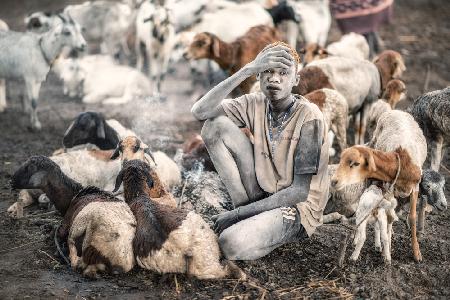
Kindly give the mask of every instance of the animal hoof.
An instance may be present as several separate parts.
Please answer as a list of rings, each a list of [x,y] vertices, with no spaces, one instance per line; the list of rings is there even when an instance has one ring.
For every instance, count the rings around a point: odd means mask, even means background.
[[[22,218],[23,216],[23,209],[20,209],[20,208],[17,202],[16,202],[7,209],[7,211],[8,215],[12,218]]]
[[[329,151],[329,157],[334,157],[336,154],[336,150],[334,148],[330,148]]]
[[[422,262],[422,256],[420,251],[418,251],[417,255],[414,256],[414,260],[417,262]]]
[[[386,259],[385,257],[384,262],[384,263],[386,266],[390,266],[391,264],[391,259]]]
[[[382,247],[380,246],[375,246],[375,249],[376,251],[381,253],[382,251]]]

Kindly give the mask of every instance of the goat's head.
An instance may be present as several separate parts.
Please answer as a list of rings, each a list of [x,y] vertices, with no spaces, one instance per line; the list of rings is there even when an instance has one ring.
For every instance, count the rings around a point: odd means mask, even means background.
[[[299,53],[303,57],[302,61],[306,64],[307,64],[313,61],[322,59],[328,57],[329,55],[326,49],[319,45],[315,43],[310,43],[300,50]]]
[[[161,5],[155,6],[155,10],[151,16],[144,20],[144,22],[150,22],[152,25],[152,34],[153,38],[157,40],[162,44],[166,41],[171,30],[174,30],[169,9]]]
[[[46,187],[49,183],[53,175],[58,177],[61,171],[58,165],[48,158],[44,156],[33,156],[20,166],[18,170],[13,174],[11,182],[11,187],[14,189],[42,189]]]
[[[128,136],[119,142],[116,148],[111,157],[112,160],[117,159],[119,156],[123,163],[129,160],[138,160],[147,161],[145,154],[148,154],[152,159],[155,164],[156,164],[155,160],[151,151],[149,147],[138,138],[135,136]]]
[[[62,22],[61,26],[56,26],[55,33],[56,37],[60,40],[62,45],[75,50],[80,51],[84,51],[86,47],[86,42],[81,33],[81,28],[79,24],[74,21],[70,15],[63,13],[56,15]]]
[[[340,162],[336,171],[334,175],[331,180],[331,186],[337,190],[342,190],[345,186],[356,183],[361,182],[368,178],[372,172],[376,171],[377,168],[370,148],[362,146],[354,146],[344,150],[341,155]]]
[[[90,143],[94,144],[98,146],[105,141],[106,135],[105,128],[107,125],[103,115],[96,112],[84,112],[79,114],[66,131],[63,138],[63,143],[64,147],[69,148],[79,145],[83,144]],[[112,139],[111,143],[117,144],[119,140],[117,136],[111,138]],[[113,148],[114,146],[110,147]]]
[[[42,12],[36,12],[28,15],[24,20],[27,30],[39,33],[42,33],[48,31],[51,27],[53,23],[53,17],[50,13]]]
[[[86,73],[84,69],[80,65],[77,59],[68,58],[70,59],[65,59],[61,63],[61,67],[60,76],[64,83],[64,94],[69,96],[73,98],[82,96],[83,83],[86,77]]]
[[[374,58],[373,62],[377,67],[379,71],[382,81],[382,88],[385,88],[389,80],[396,78],[400,78],[406,69],[403,58],[402,58],[401,54],[395,51],[391,50],[384,50],[381,54]]]
[[[426,197],[427,203],[431,205],[437,209],[441,211],[445,210],[447,207],[447,203],[446,198],[444,193],[445,179],[442,175],[437,172],[429,169],[423,171],[422,178],[420,185],[420,197]]]
[[[124,162],[121,170],[117,176],[113,192],[117,192],[124,181],[124,188],[139,189],[145,189],[147,185],[147,188],[152,188],[154,183],[153,179],[151,175],[151,167],[145,162],[141,160],[129,160]],[[146,186],[142,184],[145,182]]]
[[[394,79],[389,81],[386,87],[382,96],[382,98],[386,100],[390,105],[392,109],[395,109],[396,104],[401,101],[405,99],[406,99],[406,87],[403,81],[396,79]]]
[[[209,58],[220,57],[220,42],[217,36],[207,32],[198,33],[198,34],[194,36],[193,40],[184,56],[187,59],[196,59]]]

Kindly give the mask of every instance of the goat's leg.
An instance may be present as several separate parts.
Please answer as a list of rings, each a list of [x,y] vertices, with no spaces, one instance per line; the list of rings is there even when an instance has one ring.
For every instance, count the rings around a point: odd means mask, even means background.
[[[137,37],[136,39],[135,44],[136,60],[137,58],[136,65],[136,69],[137,69],[142,72],[143,71],[144,61],[144,55],[141,47],[142,47],[143,44],[141,42]]]
[[[431,169],[437,172],[439,172],[442,155],[442,150],[443,142],[444,140],[442,135],[436,135],[435,140],[431,141],[431,165]]]
[[[361,113],[359,112],[357,112],[354,116],[353,120],[354,122],[354,143],[356,146],[359,142],[360,138],[360,117]]]
[[[347,223],[347,218],[343,215],[342,215],[337,212],[335,212],[325,215],[323,215],[323,222],[324,224],[333,222],[339,220],[342,222],[340,223]]]
[[[334,132],[340,148],[341,153],[346,147],[347,149],[347,116],[343,117],[345,118],[340,118],[338,122],[334,125],[332,125],[332,129]],[[332,145],[331,143],[330,146]]]
[[[7,105],[6,100],[6,83],[5,79],[0,79],[0,113],[4,111]]]
[[[365,136],[367,123],[368,115],[370,109],[372,105],[371,104],[363,103],[363,106],[361,107],[360,124],[360,137],[359,144],[361,144],[361,145],[365,143]]]
[[[374,227],[375,238],[374,242],[376,251],[378,252],[382,252],[381,237],[380,231],[384,230],[380,227],[380,223],[379,222],[375,222]],[[377,213],[380,214],[380,212]]]
[[[377,219],[378,217],[377,223],[379,227],[381,238],[381,240],[383,247],[382,253],[386,263],[389,264],[391,263],[391,256],[389,239],[388,228],[386,211],[381,209],[378,214]]]
[[[33,204],[34,200],[32,196],[29,192],[28,190],[21,190],[19,193],[18,200],[12,205],[7,209],[7,211],[11,217],[22,218],[23,216],[23,208],[29,206]]]
[[[422,258],[419,245],[417,238],[416,225],[416,207],[418,196],[418,191],[413,191],[410,196],[410,207],[409,218],[409,222],[411,233],[411,240],[413,253],[415,261],[419,262],[422,261]]]
[[[79,266],[80,262],[80,258],[77,254],[77,250],[76,248],[74,239],[70,238],[68,240],[69,255],[69,259],[71,264],[71,266],[73,269],[77,269]]]
[[[25,79],[26,87],[27,89],[28,103],[32,102],[31,103],[31,107],[30,118],[32,129],[36,130],[40,130],[41,128],[42,127],[37,115],[37,109],[39,93],[41,85],[41,82],[33,80],[27,79]]]
[[[360,253],[366,239],[366,232],[367,220],[365,220],[358,226],[353,243],[355,246],[355,248],[350,258],[350,259],[354,261],[358,260]]]
[[[336,154],[336,150],[333,147],[333,142],[335,137],[335,133],[332,128],[328,133],[329,152],[329,156],[332,157]]]
[[[423,235],[424,231],[425,216],[425,212],[427,205],[427,200],[425,196],[421,197],[420,197],[418,201],[419,201],[418,205],[419,209],[418,224],[418,234],[419,236]]]

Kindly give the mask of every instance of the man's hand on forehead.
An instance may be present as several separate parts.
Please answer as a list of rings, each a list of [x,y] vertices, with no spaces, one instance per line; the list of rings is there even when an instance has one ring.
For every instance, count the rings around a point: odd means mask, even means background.
[[[249,65],[254,73],[260,73],[266,70],[276,68],[282,68],[289,69],[294,63],[294,57],[290,54],[290,50],[288,47],[281,45],[267,45],[257,56]]]

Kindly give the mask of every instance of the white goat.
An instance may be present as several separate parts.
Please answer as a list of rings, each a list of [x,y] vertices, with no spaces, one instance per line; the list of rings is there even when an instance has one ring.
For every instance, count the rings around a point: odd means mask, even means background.
[[[111,119],[106,121],[102,115],[94,112],[85,112],[78,115],[69,127],[63,138],[63,145],[67,148],[72,148],[79,145],[92,144],[101,149],[115,149],[119,142],[129,136],[137,136],[134,132],[121,125],[117,120]],[[153,153],[156,164],[155,168],[163,183],[170,188],[181,183],[181,173],[177,164],[163,152],[157,151]],[[153,160],[147,159],[151,162]]]
[[[376,250],[382,252],[384,260],[387,264],[391,264],[391,243],[393,231],[392,224],[399,219],[394,211],[397,205],[397,201],[394,197],[386,198],[383,194],[381,189],[374,185],[372,185],[365,190],[360,199],[356,213],[356,224],[358,225],[354,239],[355,248],[350,258],[351,260],[355,261],[359,258],[360,252],[366,239],[366,230],[367,224],[375,223],[375,246]]]
[[[137,69],[142,70],[144,62],[144,58],[141,52],[141,44],[144,44],[149,67],[149,74],[151,78],[153,95],[160,98],[161,87],[161,83],[166,75],[172,50],[175,44],[175,29],[167,8],[163,6],[156,6],[149,2],[144,2],[141,6],[137,14],[136,23],[136,39]]]
[[[297,38],[301,36],[305,44],[317,43],[321,46],[324,46],[327,40],[328,34],[331,24],[331,16],[329,8],[329,0],[315,0],[297,1],[289,0],[288,2],[300,17],[300,23],[289,22],[290,24],[288,28],[288,43],[291,45],[296,45]]]
[[[150,95],[151,88],[150,83],[146,76],[136,69],[127,66],[117,65],[106,59],[95,60],[98,56],[91,58],[89,56],[81,59],[67,59],[63,62],[63,66],[60,75],[64,82],[64,93],[72,97],[80,96],[84,103],[122,104],[138,98],[142,98]]]
[[[342,36],[340,40],[336,42],[329,44],[326,48],[328,54],[336,56],[352,58],[364,60],[369,60],[369,46],[366,40],[362,35],[355,33],[351,32]]]
[[[81,34],[79,27],[71,18],[62,14],[57,16],[61,19],[62,23],[41,36],[30,32],[23,33],[8,31],[0,31],[0,78],[23,79],[25,80],[27,95],[23,101],[23,107],[25,111],[30,111],[30,116],[32,128],[38,130],[42,128],[36,112],[41,83],[45,80],[52,63],[61,52],[64,46],[80,49],[85,49],[86,43]],[[4,107],[0,107],[0,111],[4,110]]]

